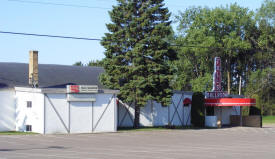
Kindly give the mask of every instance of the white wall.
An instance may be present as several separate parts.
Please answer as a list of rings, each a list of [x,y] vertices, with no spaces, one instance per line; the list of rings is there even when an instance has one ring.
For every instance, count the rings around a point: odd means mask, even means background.
[[[46,134],[53,133],[67,133],[67,129],[69,128],[69,104],[66,99],[66,94],[62,93],[59,94],[45,94],[45,132]]]
[[[16,91],[16,118],[15,116],[16,122],[16,131],[26,131],[26,125],[32,125],[32,132],[43,133],[44,129],[44,96],[42,93],[28,92],[24,92]],[[27,108],[27,101],[31,101],[32,102],[32,106],[31,108]]]
[[[192,107],[190,103],[188,106],[183,107],[184,109],[183,115],[183,119],[184,125],[186,125],[190,126],[191,124],[191,109]],[[188,99],[192,100],[192,95],[190,94],[184,94],[184,96],[183,100],[186,98],[190,98]]]
[[[234,106],[230,107],[223,106],[221,107],[215,107],[214,112],[215,116],[217,116],[218,118],[219,114],[220,113],[221,113],[222,119],[222,124],[224,125],[228,125],[232,124],[230,122],[230,116],[233,115],[240,115],[240,107],[238,106],[232,107]]]
[[[93,104],[93,115],[94,113],[93,120],[93,131],[96,132],[115,132],[117,129],[117,115],[116,96],[113,94],[96,94],[96,100]]]
[[[8,89],[6,90],[1,90],[0,93],[0,131],[15,131],[16,127],[15,120],[15,93],[14,89]]]
[[[191,118],[190,113],[191,109],[191,105],[187,107],[183,107],[183,99],[188,98],[192,99],[192,95],[190,95],[182,93],[175,93],[172,97],[173,104],[172,102],[169,106],[162,106],[161,104],[154,101],[153,102],[149,101],[147,103],[144,107],[141,108],[140,119],[140,125],[143,126],[163,126],[168,125],[168,121],[170,121],[171,125],[182,126],[182,125],[186,126],[191,124]],[[134,106],[133,104],[129,105],[121,102],[120,103],[118,107],[118,127],[132,127],[133,125],[134,113]]]
[[[45,97],[45,113],[46,115],[45,126],[46,133],[68,133],[67,130],[71,133],[80,133],[103,132],[112,132],[116,131],[117,127],[116,123],[117,121],[117,113],[115,100],[115,96],[112,94],[94,94],[93,97],[97,100],[93,102],[91,101],[84,102],[82,101],[74,101],[68,102],[67,98],[65,93],[61,94],[48,94]],[[84,94],[79,94],[78,97],[87,96]]]

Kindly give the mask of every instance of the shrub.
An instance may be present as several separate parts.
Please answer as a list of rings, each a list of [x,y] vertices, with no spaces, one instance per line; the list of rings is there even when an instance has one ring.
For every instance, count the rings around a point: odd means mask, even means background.
[[[195,92],[192,97],[192,101],[191,114],[191,123],[194,125],[192,126],[199,127],[204,127],[205,115],[204,98],[204,94],[201,92]]]

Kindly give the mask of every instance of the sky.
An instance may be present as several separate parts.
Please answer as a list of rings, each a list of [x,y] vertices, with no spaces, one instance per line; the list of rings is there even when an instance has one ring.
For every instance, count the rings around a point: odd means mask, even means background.
[[[108,13],[111,10],[112,6],[117,4],[116,0],[0,0],[0,31],[17,32],[41,34],[57,35],[78,37],[93,38],[101,39],[107,31],[105,23],[111,23]],[[78,61],[82,61],[83,63],[87,63],[92,60],[99,60],[104,58],[104,48],[101,46],[99,41],[93,41],[66,39],[27,36],[4,34],[0,34],[0,62],[13,62],[28,63],[28,54],[29,50],[35,50],[39,51],[39,63],[44,64],[54,64],[71,65]],[[241,6],[254,10],[260,7],[263,0],[164,0],[166,6],[172,14],[171,19],[181,11],[183,11],[187,8],[193,6],[206,6],[212,8],[223,5],[224,6],[235,2]],[[53,3],[57,5],[49,5]]]

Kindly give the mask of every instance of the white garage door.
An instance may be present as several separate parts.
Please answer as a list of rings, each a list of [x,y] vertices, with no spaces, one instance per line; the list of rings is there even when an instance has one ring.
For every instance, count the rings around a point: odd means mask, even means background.
[[[92,132],[93,118],[92,117],[92,108],[93,110],[92,104],[94,103],[90,102],[70,102],[70,132],[73,133],[83,133]]]

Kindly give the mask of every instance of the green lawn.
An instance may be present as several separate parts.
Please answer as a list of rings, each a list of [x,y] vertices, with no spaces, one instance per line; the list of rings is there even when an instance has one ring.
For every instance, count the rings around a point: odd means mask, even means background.
[[[36,134],[38,133],[28,132],[22,132],[12,131],[9,131],[5,132],[0,132],[0,135],[27,135],[32,134]]]
[[[263,116],[262,119],[263,124],[275,124],[275,116]]]

